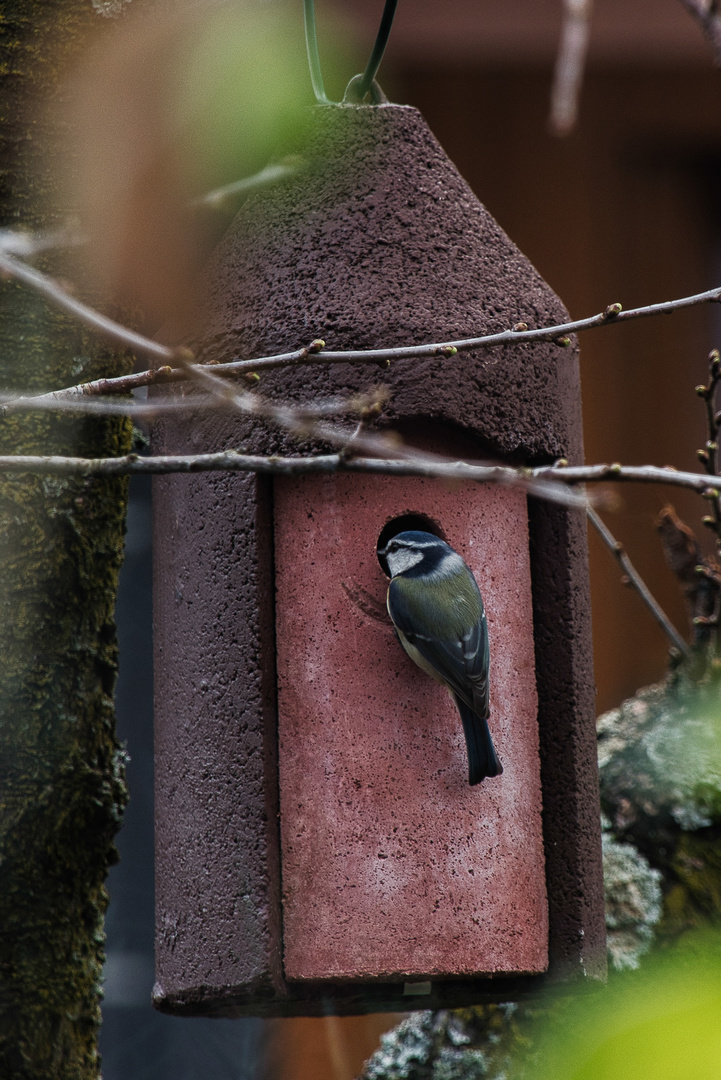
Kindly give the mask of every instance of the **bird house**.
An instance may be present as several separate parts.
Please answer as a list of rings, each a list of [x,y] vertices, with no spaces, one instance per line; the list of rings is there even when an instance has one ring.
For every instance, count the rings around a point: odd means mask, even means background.
[[[285,1015],[451,1006],[534,993],[548,978],[603,974],[605,949],[585,518],[579,510],[528,498],[519,487],[338,471],[295,477],[225,473],[163,477],[155,481],[157,1008],[187,1015]],[[562,304],[469,189],[413,108],[381,105],[318,108],[304,170],[293,180],[249,198],[213,258],[208,322],[198,352],[204,362],[249,358],[292,350],[320,337],[334,350],[443,342],[513,327],[557,325],[568,318]],[[305,403],[358,393],[382,378],[390,399],[379,424],[399,431],[406,444],[459,459],[539,464],[582,455],[578,353],[546,342],[398,361],[379,375],[353,364],[280,368],[263,375],[259,388],[267,399]],[[410,528],[440,535],[463,557],[484,595],[490,643],[490,727],[504,773],[470,787],[459,714],[445,689],[418,669],[401,648],[385,609],[387,582],[381,555],[388,538]],[[272,427],[224,413],[182,424],[159,420],[153,442],[166,453],[243,447],[256,455],[298,454],[298,444]]]

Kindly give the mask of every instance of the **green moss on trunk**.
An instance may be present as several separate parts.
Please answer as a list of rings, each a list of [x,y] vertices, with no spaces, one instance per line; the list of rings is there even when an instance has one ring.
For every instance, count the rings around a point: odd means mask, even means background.
[[[106,876],[125,799],[122,755],[116,739],[112,701],[118,654],[113,615],[123,544],[127,482],[122,479],[60,479],[25,475],[0,479],[0,993],[0,1075],[6,1080],[94,1080],[100,1071],[97,1050]],[[35,101],[55,96],[62,73],[77,55],[85,31],[97,18],[88,0],[0,2],[0,225],[49,228],[61,220],[56,152],[63,132],[51,131]],[[101,348],[78,326],[14,283],[0,284],[0,387],[44,388],[128,369],[128,360]],[[131,428],[126,420],[72,420],[43,415],[0,417],[0,452],[103,454],[127,453]]]

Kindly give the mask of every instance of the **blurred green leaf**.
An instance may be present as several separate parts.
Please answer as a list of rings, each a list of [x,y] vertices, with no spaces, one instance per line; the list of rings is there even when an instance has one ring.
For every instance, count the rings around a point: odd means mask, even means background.
[[[306,56],[301,5],[247,3],[219,8],[208,16],[205,11],[184,48],[184,62],[177,71],[176,90],[172,96],[175,127],[186,146],[186,159],[198,174],[198,185],[230,182],[261,169],[271,160],[293,152],[301,145],[314,101]],[[332,83],[353,71],[348,34],[332,28],[324,36],[323,69]]]
[[[639,972],[614,977],[606,988],[580,995],[559,1013],[540,1038],[540,1052],[533,1070],[534,1080],[711,1080],[721,1076],[721,941],[718,936],[704,935],[689,939],[683,948],[651,958]]]

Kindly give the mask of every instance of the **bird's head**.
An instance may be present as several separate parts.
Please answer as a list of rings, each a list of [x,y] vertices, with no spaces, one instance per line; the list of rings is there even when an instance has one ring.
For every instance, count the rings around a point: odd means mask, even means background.
[[[384,556],[392,578],[401,575],[411,577],[440,578],[458,572],[464,568],[463,560],[444,540],[428,532],[414,530],[398,533],[389,540],[382,553]]]

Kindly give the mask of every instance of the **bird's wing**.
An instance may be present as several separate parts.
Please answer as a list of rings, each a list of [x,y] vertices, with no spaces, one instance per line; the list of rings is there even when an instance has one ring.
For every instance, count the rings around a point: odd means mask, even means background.
[[[394,624],[454,693],[480,717],[485,718],[489,715],[489,688],[488,684],[489,652],[487,625],[484,611],[481,605],[480,616],[459,636],[440,636],[430,619],[418,617],[427,614],[412,609],[397,579],[392,579],[388,592],[388,610]]]

